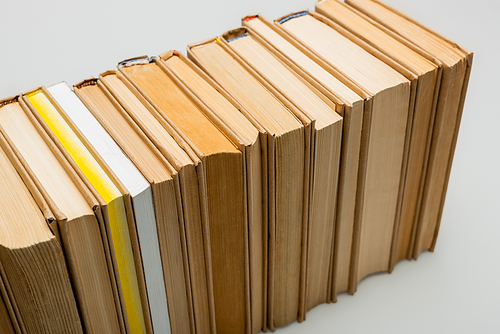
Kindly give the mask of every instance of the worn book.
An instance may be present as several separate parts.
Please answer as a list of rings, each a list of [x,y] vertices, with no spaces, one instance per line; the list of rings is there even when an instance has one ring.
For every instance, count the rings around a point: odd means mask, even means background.
[[[172,332],[179,333],[191,333],[192,315],[188,301],[190,284],[186,284],[187,279],[184,266],[186,262],[184,229],[179,218],[183,211],[177,209],[181,207],[181,199],[178,193],[179,187],[177,174],[174,168],[145,134],[106,87],[102,79],[88,79],[74,86],[75,92],[96,119],[128,157],[141,172],[151,185],[156,217],[156,226],[149,229],[155,232],[151,236],[154,240],[145,242],[158,242],[160,261],[155,269],[161,271],[162,278],[156,277],[157,281],[164,285],[166,302],[176,307],[168,307],[168,315]],[[134,95],[123,86],[119,97],[128,93],[124,98],[133,99]],[[117,78],[114,72],[110,71],[100,76],[112,81]],[[153,313],[153,303],[150,297],[150,308]],[[151,291],[158,293],[158,288]],[[167,319],[166,315],[158,315],[163,317]],[[189,159],[185,153],[183,157]],[[126,103],[122,104],[127,107]]]
[[[268,304],[267,325],[272,331],[277,326],[285,325],[296,319],[302,320],[304,300],[302,296],[305,290],[306,244],[310,178],[313,121],[291,103],[279,92],[254,71],[233,56],[233,53],[219,38],[215,38],[188,46],[188,56],[225,90],[237,99],[244,106],[266,131],[268,137],[267,152],[269,182],[268,187],[269,212],[268,217],[269,231]]]
[[[54,218],[46,202],[8,144],[3,134],[0,134],[0,200],[2,208],[0,213],[0,321],[2,334],[20,330],[28,333],[84,333],[82,327],[61,244],[48,225]],[[11,311],[9,316],[7,306]],[[12,319],[16,324],[15,328]]]
[[[226,135],[237,134],[234,139],[240,146],[245,155],[244,175],[245,179],[248,217],[248,230],[245,241],[248,245],[248,279],[245,283],[247,292],[243,301],[247,307],[246,328],[247,333],[256,333],[266,329],[267,291],[267,208],[266,192],[267,184],[267,138],[265,132],[244,106],[240,104],[219,86],[191,61],[180,53],[175,51],[167,51],[159,56],[159,62],[169,68],[190,90],[209,106],[210,117],[221,122],[232,131]]]
[[[370,101],[364,112],[356,204],[354,233],[348,292],[355,293],[358,282],[364,277],[374,272],[388,271],[398,200],[408,117],[410,110],[410,82],[405,77],[364,49],[357,45],[356,37],[315,12],[303,11],[285,16],[275,21],[276,26],[300,43],[331,66],[351,79],[364,93],[363,97]]]
[[[312,136],[311,166],[310,201],[308,207],[308,224],[305,237],[307,241],[306,276],[305,289],[301,297],[304,301],[302,314],[321,303],[330,302],[330,267],[334,246],[335,214],[337,201],[340,161],[342,130],[342,118],[339,114],[344,107],[338,99],[331,100],[283,62],[273,53],[260,44],[264,41],[249,28],[238,28],[223,34],[221,38],[237,56],[257,72],[299,109],[310,118],[315,121]]]
[[[210,108],[196,96],[166,67],[153,58],[146,61],[124,62],[119,65],[119,69],[129,80],[154,105],[165,120],[178,128],[204,163],[205,178],[203,179],[207,206],[206,216],[209,242],[210,262],[208,262],[213,288],[210,302],[212,307],[203,311],[210,311],[212,323],[212,332],[225,333],[235,333],[244,332],[248,323],[245,319],[248,315],[248,291],[244,288],[248,280],[248,244],[245,240],[248,232],[248,221],[247,202],[244,178],[244,152],[236,139],[237,135],[228,128],[221,130],[225,125],[217,118],[211,117]],[[204,326],[202,330],[209,330],[210,326]]]
[[[80,170],[97,192],[104,202],[103,214],[106,224],[108,240],[111,251],[111,257],[114,268],[115,279],[117,283],[126,331],[130,333],[146,333],[151,331],[144,280],[138,249],[138,245],[132,206],[130,195],[98,154],[90,146],[86,146],[76,128],[70,124],[64,116],[59,105],[45,88],[41,87],[26,93],[22,97],[32,113],[47,134],[67,155]]]
[[[100,75],[98,83],[103,91],[107,90],[133,121],[173,167],[175,171],[172,175],[176,193],[179,224],[178,230],[175,224],[164,225],[159,236],[163,245],[168,244],[168,258],[163,256],[164,267],[170,274],[170,282],[174,291],[172,296],[177,302],[178,307],[170,310],[176,314],[172,319],[172,329],[187,331],[185,318],[188,314],[191,333],[210,331],[209,302],[212,283],[208,265],[210,258],[206,256],[209,244],[208,233],[205,232],[207,222],[205,217],[206,199],[203,180],[204,176],[204,165],[179,132],[173,128],[153,106],[128,81],[121,72],[109,71]],[[179,237],[182,253],[178,253],[178,241]],[[162,197],[156,200],[164,201],[168,198]],[[164,207],[158,202],[158,208]],[[187,303],[182,301],[187,296]],[[186,290],[181,290],[184,285]],[[182,273],[182,262],[184,269]]]
[[[336,0],[316,2],[316,10],[343,27],[380,52],[396,62],[394,68],[407,77],[411,84],[411,111],[409,115],[398,203],[390,263],[390,272],[394,268],[395,264],[404,258],[411,259],[415,230],[415,218],[418,214],[419,195],[424,182],[422,177],[428,160],[437,101],[440,85],[441,67],[433,62],[434,58],[424,51],[410,45],[397,36],[351,7]]]
[[[454,153],[472,65],[473,53],[428,28],[404,14],[379,1],[365,0],[349,0],[345,2],[363,13],[405,40],[410,44],[415,45],[424,50],[432,56],[442,65],[442,74],[429,156],[426,171],[422,176],[425,180],[421,196],[420,211],[416,218],[417,226],[413,245],[412,256],[416,259],[421,252],[425,250],[433,251],[435,247],[441,219]]]
[[[133,67],[151,63],[149,58],[139,57],[139,58],[120,62],[117,73],[122,80],[140,99],[146,110],[142,110],[144,115],[137,116],[142,119],[147,118],[151,119],[148,125],[159,123],[163,130],[168,132],[185,151],[190,153],[191,164],[184,165],[184,179],[180,173],[181,188],[188,190],[185,195],[192,193],[184,202],[185,227],[189,268],[190,272],[194,326],[196,333],[211,333],[215,331],[215,322],[213,288],[211,264],[210,239],[207,196],[206,165],[198,151],[194,150],[190,141],[169,118],[165,116],[157,106],[144,92],[140,86],[135,85],[123,68]],[[150,131],[158,131],[153,127]]]
[[[336,302],[336,293],[347,290],[349,279],[349,270],[351,258],[351,250],[353,234],[355,202],[356,196],[362,123],[363,118],[364,100],[355,91],[359,90],[349,79],[325,65],[320,59],[306,49],[302,48],[293,40],[260,15],[253,15],[242,18],[242,24],[250,29],[260,37],[260,44],[275,55],[325,96],[343,107],[336,110],[343,118],[342,149],[340,163],[339,188],[337,198],[335,220],[335,229],[332,256],[330,267],[330,277],[329,300]]]
[[[124,333],[125,330],[117,286],[114,277],[114,272],[111,260],[100,197],[79,170],[47,134],[22,99],[16,98],[3,101],[5,105],[0,108],[0,126],[6,139],[47,203],[54,217],[50,225],[53,232],[61,243],[83,326],[86,333]]]

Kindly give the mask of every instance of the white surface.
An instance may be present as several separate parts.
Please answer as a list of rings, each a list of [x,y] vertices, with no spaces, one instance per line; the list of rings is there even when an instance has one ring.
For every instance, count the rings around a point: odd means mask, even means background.
[[[496,0],[469,1],[461,0],[385,0],[390,4],[474,52],[474,62],[436,252],[422,254],[418,261],[399,263],[391,275],[383,274],[371,276],[362,281],[355,296],[339,295],[338,303],[319,306],[307,314],[307,321],[301,324],[294,323],[278,330],[278,334],[307,333],[500,333],[500,176],[500,130],[500,111],[495,99],[498,95],[500,72],[498,62],[500,47],[498,43],[500,2]],[[119,60],[145,54],[155,55],[170,49],[184,51],[187,44],[200,41],[239,26],[241,16],[258,13],[271,20],[290,12],[314,7],[314,0],[245,1],[237,3],[229,0],[195,1],[105,2],[92,0],[88,1],[2,2],[0,26],[0,99],[42,85],[48,86],[62,80],[71,84],[113,68]]]

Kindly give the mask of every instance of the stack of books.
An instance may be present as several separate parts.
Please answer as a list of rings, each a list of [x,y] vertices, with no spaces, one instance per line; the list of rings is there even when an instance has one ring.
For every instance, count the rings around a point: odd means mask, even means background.
[[[35,89],[0,101],[0,327],[3,333],[257,333],[306,319],[306,313],[318,304],[336,302],[338,292],[354,294],[360,281],[370,273],[391,272],[399,261],[416,259],[423,250],[434,251],[472,63],[470,52],[377,0],[331,0],[316,2],[316,10],[291,13],[272,22],[258,15],[243,17],[241,27],[204,41],[188,45],[187,56],[172,50],[155,57],[143,56],[119,62],[117,68],[71,86],[65,83]]]

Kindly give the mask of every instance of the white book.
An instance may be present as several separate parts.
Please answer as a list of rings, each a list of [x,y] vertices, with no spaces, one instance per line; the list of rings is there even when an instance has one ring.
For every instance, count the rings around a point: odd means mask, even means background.
[[[91,113],[66,83],[62,82],[49,87],[48,90],[55,100],[59,104],[115,175],[130,193],[132,200],[143,264],[148,298],[153,328],[155,333],[170,333],[170,325],[160,252],[151,186]]]

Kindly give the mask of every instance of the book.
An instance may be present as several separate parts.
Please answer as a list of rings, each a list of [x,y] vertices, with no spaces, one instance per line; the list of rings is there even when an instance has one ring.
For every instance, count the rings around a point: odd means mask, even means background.
[[[439,89],[439,83],[442,72],[439,64],[434,64],[434,58],[425,52],[406,43],[386,29],[372,21],[367,17],[341,2],[335,1],[316,2],[316,10],[351,32],[371,46],[404,67],[398,71],[406,76],[411,83],[412,96],[410,98],[413,110],[409,115],[402,178],[399,196],[389,270],[391,272],[396,263],[405,258],[411,259],[415,233],[415,218],[418,213],[419,195],[422,189],[422,176],[428,161],[430,145]]]
[[[186,307],[189,317],[190,332],[203,331],[208,331],[210,327],[198,328],[203,325],[202,312],[208,312],[209,293],[212,285],[206,257],[208,244],[206,229],[206,220],[203,213],[202,208],[206,207],[206,198],[203,191],[203,183],[199,184],[199,179],[204,177],[203,164],[193,151],[176,130],[167,123],[162,117],[120,73],[112,71],[101,74],[98,83],[102,84],[101,89],[107,89],[120,105],[171,165],[175,170],[173,178],[176,193],[179,224],[178,230],[171,224],[162,227],[165,233],[170,233],[169,242],[163,239],[162,244],[168,243],[169,251],[168,258],[162,257],[166,268],[170,272],[172,283],[176,286],[173,298],[179,302],[175,310],[181,317],[185,317]],[[182,303],[184,290],[180,290],[184,280],[186,289],[187,304]],[[180,239],[182,254],[176,252],[177,234]],[[176,315],[176,326],[186,326],[185,320],[179,323]],[[184,267],[184,272],[180,271],[182,262]],[[196,319],[194,313],[200,313]],[[164,234],[160,233],[160,237],[164,238]],[[159,208],[164,207],[158,203]]]
[[[54,100],[61,108],[60,113],[73,127],[78,129],[81,141],[88,143],[86,147],[91,146],[122,184],[130,196],[135,224],[135,230],[132,234],[137,236],[138,247],[136,256],[144,272],[145,287],[147,292],[146,311],[150,315],[153,331],[166,333],[170,332],[169,316],[159,247],[157,227],[157,218],[153,205],[153,196],[150,184],[95,118],[67,84],[63,82],[46,88]]]
[[[63,248],[65,258],[83,326],[86,332],[91,333],[107,332],[112,333],[123,333],[125,328],[108,245],[107,234],[104,223],[100,197],[77,168],[44,131],[23,100],[17,97],[5,100],[0,110],[0,128],[10,147],[35,184],[43,199],[47,202],[54,217],[50,225],[54,234],[59,240]]]
[[[104,201],[105,206],[104,210],[108,239],[110,244],[112,261],[115,268],[115,277],[120,294],[123,316],[127,332],[136,333],[146,333],[151,323],[145,319],[145,310],[147,310],[147,301],[143,284],[142,267],[138,267],[138,251],[137,238],[134,234],[135,225],[130,197],[123,195],[128,193],[108,168],[95,152],[91,152],[78,135],[61,113],[62,108],[56,104],[45,88],[41,87],[24,94],[23,99],[37,119],[41,126],[53,140],[58,142],[61,148],[65,149],[67,153],[93,186]]]
[[[64,257],[61,245],[52,232],[46,221],[54,219],[47,205],[26,172],[8,146],[4,136],[0,133],[0,195],[2,206],[0,213],[0,255],[1,299],[0,308],[2,332],[14,332],[19,329],[32,333],[83,333],[83,330]],[[15,329],[6,312],[7,304],[2,302],[6,300],[17,325]]]
[[[207,215],[209,238],[210,266],[213,288],[211,315],[214,317],[212,331],[223,333],[244,332],[248,323],[245,319],[249,307],[244,303],[246,291],[244,282],[248,282],[248,245],[245,238],[248,231],[248,216],[246,210],[246,201],[244,179],[244,162],[242,152],[235,142],[230,139],[236,136],[226,136],[229,130],[220,131],[223,124],[208,116],[210,114],[206,105],[198,99],[167,69],[153,59],[147,62],[121,63],[119,69],[129,81],[154,103],[163,117],[176,126],[188,139],[200,158],[205,163],[206,181]],[[204,326],[202,330],[208,330],[209,326]]]
[[[311,119],[315,121],[312,133],[313,147],[311,153],[311,169],[310,200],[308,207],[307,247],[306,272],[306,286],[303,298],[305,299],[303,313],[317,305],[330,300],[329,292],[331,287],[330,276],[330,268],[333,246],[335,226],[335,215],[337,200],[341,145],[342,123],[342,118],[338,113],[343,107],[339,100],[330,100],[315,88],[293,71],[258,42],[262,40],[249,29],[245,28],[238,28],[223,34],[221,40],[243,60],[285,96],[293,104]]]
[[[363,99],[356,93],[357,87],[343,75],[334,71],[326,65],[322,64],[321,60],[275,28],[273,24],[258,14],[244,17],[242,21],[243,26],[248,27],[261,38],[260,44],[275,54],[286,64],[328,98],[344,107],[337,111],[343,118],[342,153],[341,152],[338,198],[335,219],[335,227],[332,262],[330,266],[330,300],[336,302],[337,292],[346,291],[348,287],[354,220],[354,213],[357,185],[357,181],[364,103]]]
[[[311,155],[311,137],[312,121],[306,116],[256,73],[233,57],[230,49],[216,37],[199,43],[188,45],[188,56],[226,91],[231,93],[253,116],[267,133],[268,139],[267,149],[269,184],[268,182],[269,216],[268,305],[267,325],[272,331],[277,326],[285,325],[296,319],[301,320],[304,299],[299,299],[305,290],[306,245],[308,209]]]
[[[378,1],[350,1],[346,3],[378,22],[389,30],[405,39],[409,43],[417,45],[432,56],[442,64],[442,73],[429,157],[427,168],[423,177],[425,181],[421,198],[420,211],[417,217],[417,227],[413,250],[413,258],[416,259],[421,252],[426,249],[433,251],[435,247],[441,219],[460,123],[472,64],[473,54],[457,44],[449,40],[400,12]]]
[[[188,297],[184,266],[184,254],[181,242],[181,231],[182,227],[179,220],[177,207],[180,201],[177,195],[175,182],[173,176],[176,172],[167,160],[146,136],[109,92],[99,79],[88,79],[74,86],[75,92],[95,118],[127,156],[141,172],[151,185],[152,197],[154,201],[154,210],[156,214],[155,227],[149,227],[151,235],[146,237],[142,243],[158,243],[158,262],[151,265],[151,269],[160,270],[161,277],[151,277],[157,282],[161,283],[165,291],[162,296],[169,305],[176,305],[168,308],[168,314],[157,314],[158,318],[170,319],[170,327],[156,330],[166,332],[171,328],[174,333],[190,333],[191,320],[188,308]],[[147,287],[153,294],[161,292],[161,287]],[[150,296],[150,304],[151,312],[158,312],[159,307],[154,307]],[[110,76],[115,73],[105,73]]]
[[[371,100],[369,107],[365,108],[361,144],[360,163],[358,178],[353,246],[353,253],[351,257],[350,278],[348,293],[354,293],[360,280],[367,275],[375,272],[388,270],[395,222],[408,115],[410,110],[410,82],[403,76],[352,41],[353,37],[317,13],[305,11],[287,15],[274,21],[278,27],[301,43],[330,65],[350,78],[365,92],[363,98]]]
[[[244,302],[251,307],[247,311],[247,332],[256,333],[266,329],[267,295],[267,209],[266,191],[267,185],[267,159],[266,152],[267,140],[265,132],[246,109],[220,87],[193,63],[177,51],[168,51],[159,55],[157,62],[169,68],[199,99],[204,101],[210,109],[211,117],[219,120],[228,128],[232,130],[226,134],[230,136],[233,132],[238,135],[233,139],[240,145],[245,157],[244,175],[247,195],[248,227],[248,232],[245,237],[248,241],[249,282],[245,282],[247,293]],[[221,127],[222,131],[226,127]]]

